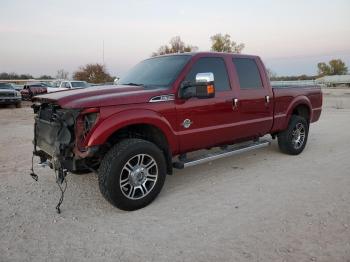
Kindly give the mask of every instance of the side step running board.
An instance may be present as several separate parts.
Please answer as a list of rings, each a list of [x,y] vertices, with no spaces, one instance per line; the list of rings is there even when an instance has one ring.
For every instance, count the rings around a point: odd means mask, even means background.
[[[237,145],[239,146],[230,146],[226,148],[228,149],[223,149],[219,152],[211,153],[203,155],[189,159],[180,160],[176,162],[173,163],[173,167],[178,169],[182,169],[188,167],[212,161],[218,159],[235,155],[256,149],[268,146],[270,142],[266,140],[259,140],[261,141],[256,141],[248,143]]]

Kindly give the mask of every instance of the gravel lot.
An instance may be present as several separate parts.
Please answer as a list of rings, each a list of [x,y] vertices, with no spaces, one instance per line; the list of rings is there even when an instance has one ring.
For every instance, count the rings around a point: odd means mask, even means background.
[[[279,153],[276,140],[270,147],[175,172],[174,176],[168,176],[161,194],[149,207],[133,212],[124,212],[114,208],[102,198],[98,188],[96,175],[68,175],[68,187],[60,215],[55,212],[55,207],[60,195],[51,169],[36,168],[40,180],[36,183],[29,175],[32,147],[32,133],[33,115],[30,108],[0,108],[0,257],[0,261],[333,261],[350,261],[350,91],[341,90],[331,91],[326,90],[324,109],[320,121],[311,126],[308,144],[304,152],[298,156],[290,156]]]

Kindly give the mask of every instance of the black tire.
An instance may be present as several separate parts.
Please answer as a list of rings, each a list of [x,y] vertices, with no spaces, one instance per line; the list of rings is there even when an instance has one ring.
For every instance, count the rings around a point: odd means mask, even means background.
[[[281,152],[292,155],[297,155],[301,153],[304,149],[306,145],[308,136],[309,129],[309,125],[308,121],[304,118],[300,116],[294,115],[292,115],[290,121],[286,130],[278,134],[278,144]],[[304,138],[301,143],[301,140],[298,141],[293,135],[297,128],[302,128],[303,131],[304,129]]]
[[[19,102],[15,104],[16,108],[21,108],[21,102]]]
[[[101,163],[98,174],[99,186],[102,195],[112,204],[120,209],[128,211],[140,209],[148,205],[157,197],[163,186],[166,175],[166,163],[164,155],[160,149],[154,144],[148,141],[140,139],[125,139],[113,146],[106,154]],[[153,166],[154,170],[157,170],[157,177],[154,182],[146,180],[149,189],[145,188],[139,190],[138,186],[134,186],[134,192],[132,183],[140,182],[137,180],[136,182],[130,178],[137,171],[125,173],[126,167],[125,165],[140,155],[144,155],[156,163],[156,167]],[[131,188],[130,191],[136,195],[136,188],[139,194],[143,195],[144,191],[150,190],[143,197],[136,199],[130,199],[126,194],[129,187]],[[122,180],[125,180],[125,176],[129,177],[128,184],[122,191]],[[148,175],[144,175],[142,171],[142,177],[148,177]],[[149,174],[149,168],[145,173]],[[133,167],[136,168],[137,164]]]

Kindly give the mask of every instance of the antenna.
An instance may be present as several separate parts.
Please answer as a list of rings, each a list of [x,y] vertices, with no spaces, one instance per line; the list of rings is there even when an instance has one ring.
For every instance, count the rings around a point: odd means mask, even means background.
[[[103,46],[102,50],[103,48],[102,52],[103,66],[105,64],[104,55],[104,39],[103,42]]]

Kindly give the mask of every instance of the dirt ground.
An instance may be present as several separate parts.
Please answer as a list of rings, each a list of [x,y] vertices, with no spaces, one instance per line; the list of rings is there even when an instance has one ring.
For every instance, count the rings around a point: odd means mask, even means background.
[[[98,188],[96,175],[68,175],[68,187],[60,215],[54,211],[60,195],[51,169],[35,167],[40,179],[36,183],[29,175],[32,147],[32,133],[33,115],[30,108],[0,108],[0,261],[326,261],[350,261],[350,90],[325,91],[324,108],[320,121],[311,126],[308,144],[304,152],[298,156],[284,155],[278,151],[277,142],[273,141],[270,147],[175,172],[174,176],[168,176],[161,194],[152,204],[145,208],[134,212],[123,212],[113,207],[103,199]]]

